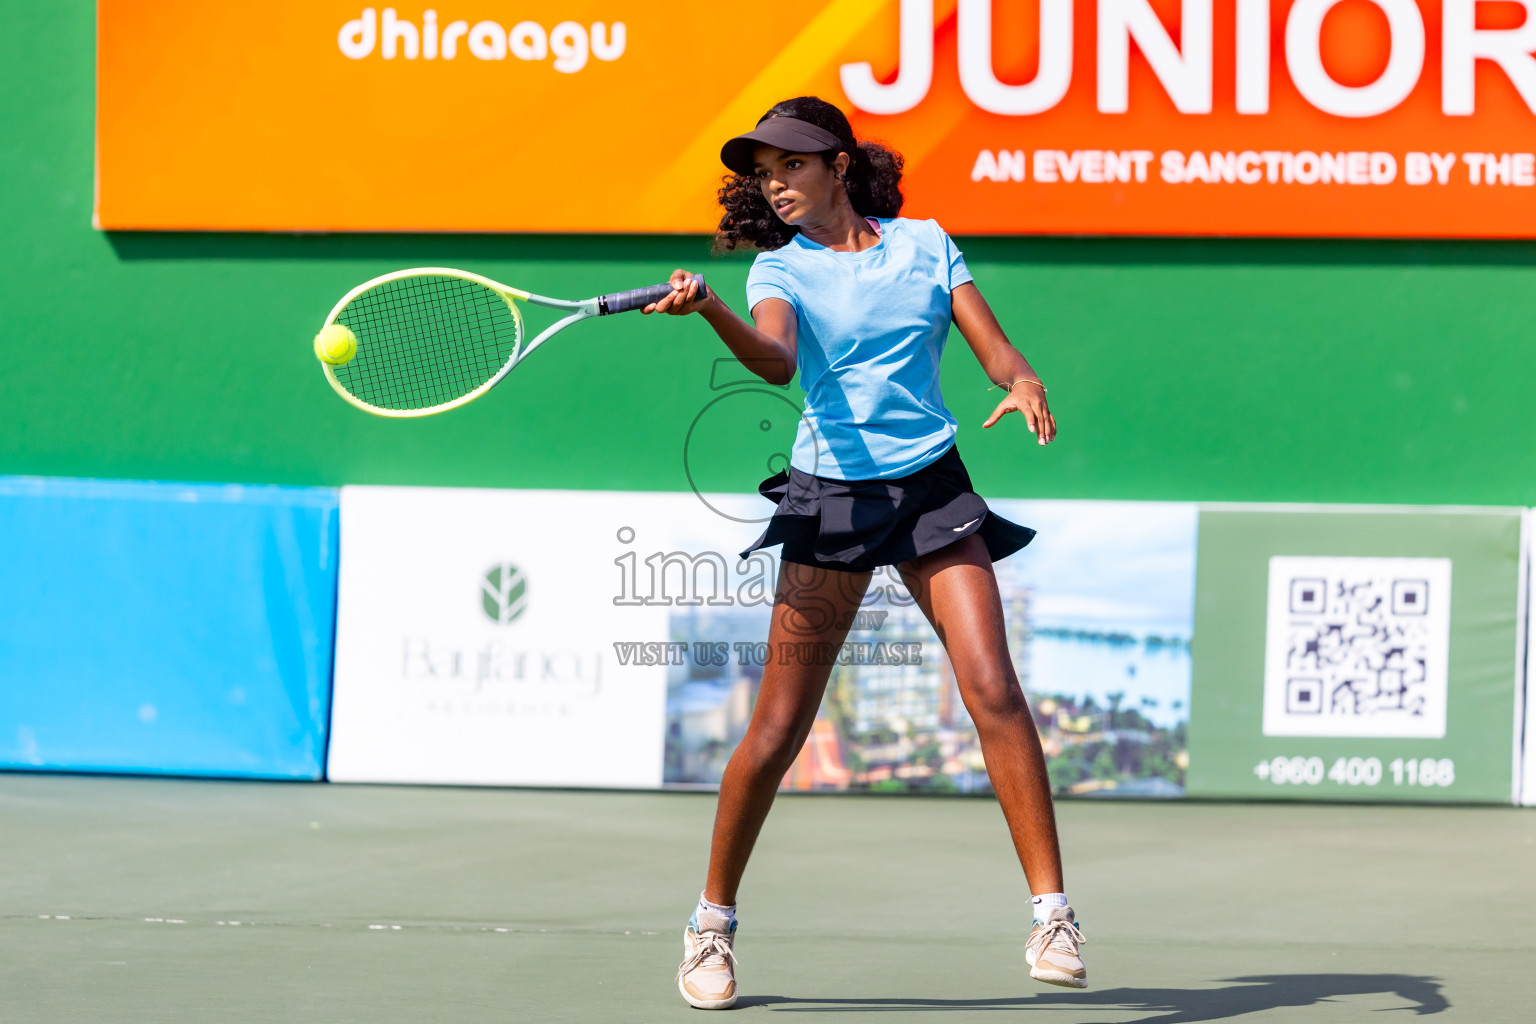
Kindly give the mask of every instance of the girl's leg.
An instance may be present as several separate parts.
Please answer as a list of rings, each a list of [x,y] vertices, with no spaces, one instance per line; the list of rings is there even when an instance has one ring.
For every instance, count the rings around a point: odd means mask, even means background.
[[[1029,886],[1034,894],[1064,892],[1060,853],[1051,793],[1039,737],[1010,657],[999,592],[984,542],[975,534],[937,551],[899,566],[904,581],[943,643],[953,666],[961,697],[977,728],[991,783],[1000,803]]]
[[[779,787],[811,729],[829,677],[835,653],[861,603],[871,575],[828,570],[781,561],[769,639],[770,653],[747,732],[731,757],[721,781],[705,895],[710,902],[727,905],[736,903],[737,888],[756,840]],[[822,649],[797,647],[794,658],[781,657],[781,645],[830,644]]]

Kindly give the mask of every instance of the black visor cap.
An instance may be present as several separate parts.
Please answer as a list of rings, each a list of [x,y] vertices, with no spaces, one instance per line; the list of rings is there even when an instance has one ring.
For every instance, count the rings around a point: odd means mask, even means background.
[[[721,161],[736,174],[751,175],[754,169],[753,155],[757,145],[769,145],[791,153],[845,152],[847,147],[835,134],[811,123],[787,116],[776,116],[763,121],[751,132],[732,138],[721,149]]]

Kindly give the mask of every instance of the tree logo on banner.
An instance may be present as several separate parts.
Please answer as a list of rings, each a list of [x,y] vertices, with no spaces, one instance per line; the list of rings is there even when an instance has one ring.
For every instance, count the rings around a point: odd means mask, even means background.
[[[493,622],[504,625],[514,622],[525,612],[527,603],[527,581],[521,569],[512,563],[500,563],[487,570],[482,579],[480,587],[481,607],[487,617]]]

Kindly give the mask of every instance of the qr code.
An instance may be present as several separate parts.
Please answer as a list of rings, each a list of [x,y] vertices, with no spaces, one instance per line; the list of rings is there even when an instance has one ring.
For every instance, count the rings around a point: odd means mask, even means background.
[[[1445,736],[1450,609],[1451,561],[1441,558],[1274,557],[1270,559],[1264,683],[1263,734],[1270,736],[1394,737],[1433,738]]]

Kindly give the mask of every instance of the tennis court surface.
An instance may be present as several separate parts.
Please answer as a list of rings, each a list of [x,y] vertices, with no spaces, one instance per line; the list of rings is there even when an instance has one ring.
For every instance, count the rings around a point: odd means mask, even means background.
[[[0,1021],[166,1022],[703,1021],[674,988],[682,928],[702,881],[713,795],[403,788],[16,775],[1,775]],[[1395,1020],[1425,1014],[1443,1021],[1530,1021],[1526,976],[1536,952],[1536,817],[1510,809],[1077,802],[1060,804],[1070,893],[1085,925],[1092,989],[1080,993],[1030,982],[1023,961],[1027,896],[993,801],[896,797],[784,797],[771,817],[742,894],[740,1019],[942,1022],[1033,1020],[1058,1024]]]

